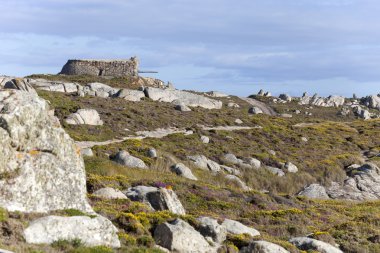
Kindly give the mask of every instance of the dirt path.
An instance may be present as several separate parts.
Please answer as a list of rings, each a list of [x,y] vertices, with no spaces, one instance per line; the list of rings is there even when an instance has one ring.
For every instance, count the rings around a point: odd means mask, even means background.
[[[260,108],[263,112],[265,114],[273,116],[276,116],[277,114],[272,108],[264,103],[252,98],[240,97],[239,98],[245,101],[251,105]]]

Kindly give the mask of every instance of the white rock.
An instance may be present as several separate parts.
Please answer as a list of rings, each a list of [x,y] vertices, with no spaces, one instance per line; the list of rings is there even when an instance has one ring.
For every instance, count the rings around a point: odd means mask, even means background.
[[[311,250],[317,251],[321,253],[344,253],[341,250],[327,243],[321,241],[306,237],[296,237],[298,238],[293,238],[289,241],[293,244],[298,248],[304,250],[310,251]]]
[[[243,124],[243,121],[239,119],[236,119],[234,122],[237,124]]]
[[[210,253],[217,252],[217,250],[210,247],[209,243],[205,239],[202,235],[186,222],[180,219],[176,219],[175,221],[169,222],[164,223],[158,226],[154,232],[154,238],[157,244],[163,247],[168,249],[173,252],[190,253]]]
[[[0,173],[9,177],[0,180],[0,206],[10,211],[33,212],[43,213],[55,210],[68,209],[76,209],[86,212],[93,212],[86,199],[86,179],[83,160],[78,149],[71,138],[61,127],[58,119],[51,115],[49,107],[46,101],[29,92],[13,90],[0,90],[0,120],[1,124],[0,131]]]
[[[247,161],[249,165],[251,165],[253,168],[258,169],[261,167],[261,162],[257,159],[253,158],[249,158]]]
[[[153,158],[157,158],[157,150],[153,148],[150,148],[148,151],[148,157]]]
[[[93,195],[101,198],[108,199],[128,199],[126,195],[121,192],[122,191],[109,187],[105,187],[107,188],[102,188],[94,192],[93,191]]]
[[[289,253],[289,251],[278,245],[270,242],[264,241],[252,241],[248,246],[241,249],[240,252],[241,253]]]
[[[207,144],[210,142],[210,138],[206,136],[201,136],[201,139],[202,143]]]
[[[183,103],[179,103],[175,105],[175,109],[182,112],[188,112],[192,111],[188,106]]]
[[[96,126],[99,125],[103,125],[103,121],[100,118],[99,114],[96,110],[92,109],[79,109],[76,113],[70,114],[65,120],[66,124],[77,125],[85,124],[88,125],[92,125]]]
[[[209,170],[213,172],[220,172],[221,170],[220,165],[217,163],[209,159],[203,155],[198,155],[194,156],[188,156],[188,159],[192,161],[195,165],[196,166],[200,168],[205,170]]]
[[[327,193],[325,187],[322,186],[318,184],[311,184],[303,189],[298,195],[303,196],[314,199],[330,199],[330,198]]]
[[[212,97],[218,97],[216,98],[224,97],[228,97],[228,95],[217,91],[209,91],[211,92],[207,92],[206,94]]]
[[[181,163],[178,163],[171,168],[173,172],[174,172],[178,175],[192,180],[198,180],[193,174],[192,172],[188,167]]]
[[[273,174],[278,176],[281,177],[285,176],[285,173],[283,172],[284,171],[278,168],[269,166],[265,166],[265,169],[272,173]]]
[[[261,234],[256,229],[246,226],[240,222],[228,219],[225,219],[223,223],[221,225],[225,227],[228,233],[235,235],[247,234],[253,237],[255,236],[259,236]]]
[[[239,106],[238,104],[233,102],[229,102],[227,105],[227,107],[232,108],[240,108],[240,104]]]
[[[297,173],[298,171],[298,170],[297,166],[290,162],[286,162],[284,166],[285,170],[290,173]]]
[[[85,216],[62,217],[56,216],[47,216],[33,221],[24,231],[24,236],[27,243],[36,244],[50,244],[59,240],[70,240],[79,239],[87,246],[96,246],[103,245],[116,248],[120,247],[120,242],[117,234],[118,230],[110,221],[100,216],[92,218]]]
[[[200,224],[199,232],[205,237],[211,237],[213,241],[217,243],[221,243],[225,241],[227,237],[227,231],[225,227],[219,224],[217,220],[209,217],[200,217],[196,219]]]
[[[141,99],[145,97],[145,95],[143,91],[127,89],[121,89],[114,95],[115,97],[122,98],[128,101],[136,102],[141,101]]]
[[[91,148],[83,148],[85,149],[81,149],[81,154],[82,156],[86,156],[90,157],[94,156],[93,152]]]
[[[245,184],[241,179],[234,175],[226,175],[225,178],[229,181],[233,182],[240,188],[245,191],[248,191],[253,190]]]
[[[263,114],[263,112],[259,107],[253,106],[255,107],[251,107],[248,112],[251,114]]]
[[[119,151],[112,160],[115,162],[128,167],[133,168],[148,169],[147,165],[140,159],[133,156],[128,153],[129,152],[122,150],[124,151]]]

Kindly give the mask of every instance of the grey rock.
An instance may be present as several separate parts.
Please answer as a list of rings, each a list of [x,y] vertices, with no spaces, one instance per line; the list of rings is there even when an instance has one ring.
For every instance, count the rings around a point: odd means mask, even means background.
[[[207,92],[206,94],[212,97],[218,97],[216,98],[224,97],[228,97],[228,95],[221,92],[215,91],[209,91],[211,92]]]
[[[263,111],[258,107],[254,106],[250,108],[248,112],[251,114],[263,114]]]
[[[43,213],[55,210],[68,209],[76,209],[86,212],[93,212],[86,199],[86,179],[83,160],[77,147],[70,137],[61,127],[58,119],[51,114],[47,102],[33,93],[15,90],[0,90],[0,146],[0,174],[9,176],[0,180],[0,206],[10,211],[33,212]]]
[[[91,148],[83,148],[85,149],[81,149],[81,155],[84,156],[90,157],[94,156],[93,152]]]
[[[226,175],[225,178],[229,181],[233,182],[234,183],[240,188],[245,191],[248,191],[253,190],[245,184],[241,179],[234,175]]]
[[[153,158],[157,158],[157,150],[153,148],[150,148],[147,153],[148,157]]]
[[[87,84],[83,87],[83,91],[88,95],[91,95],[95,93],[95,96],[105,97],[109,97],[113,96],[119,92],[119,89],[111,87],[111,86],[101,83],[100,83],[94,82],[96,83],[91,83]]]
[[[193,174],[191,170],[188,167],[181,163],[175,164],[177,165],[172,166],[171,170],[177,174],[177,175],[193,180],[198,180]]]
[[[107,188],[102,188],[94,192],[93,195],[101,198],[108,199],[128,199],[126,195],[121,192],[122,191],[109,187],[105,187]]]
[[[206,136],[201,136],[201,139],[202,143],[207,144],[210,142],[210,138]]]
[[[282,117],[285,118],[291,118],[294,116],[291,114],[284,113],[279,115]]]
[[[82,125],[82,124],[98,126],[99,125],[103,125],[103,121],[101,120],[99,115],[97,111],[93,109],[79,109],[76,113],[70,114],[65,120],[66,123],[72,125]]]
[[[179,104],[175,105],[175,109],[182,112],[187,112],[192,111],[188,106],[183,103],[177,103]]]
[[[311,184],[303,189],[298,195],[303,196],[314,199],[330,199],[330,198],[327,193],[325,187],[322,186],[318,184]]]
[[[111,159],[115,162],[128,167],[133,168],[148,169],[147,165],[140,159],[135,157],[131,155],[126,151],[122,150],[124,151],[120,151]]]
[[[202,235],[197,231],[190,225],[181,219],[177,219],[171,222],[166,222],[160,225],[155,229],[154,234],[154,238],[157,244],[173,252],[190,253],[208,253],[217,252],[217,250],[212,248]]]
[[[241,249],[240,252],[241,253],[289,253],[289,251],[278,245],[270,242],[264,241],[252,241],[248,246]]]
[[[237,158],[234,154],[230,153],[228,153],[222,156],[224,157],[220,158],[226,163],[235,165],[241,163],[241,160]]]
[[[0,77],[0,88],[5,89],[11,89],[29,92],[34,94],[36,95],[37,94],[33,87],[31,86],[27,80],[27,79],[18,78]]]
[[[209,159],[203,155],[196,155],[194,156],[188,156],[188,159],[192,161],[195,165],[196,166],[204,170],[209,170],[213,172],[220,172],[221,170],[220,165],[217,163]]]
[[[287,102],[291,102],[292,101],[292,97],[290,95],[286,94],[281,94],[280,93],[279,98]]]
[[[304,142],[308,142],[308,139],[305,137],[301,137],[301,140]]]
[[[240,105],[236,104],[238,103],[229,102],[227,105],[227,107],[232,108],[240,108]]]
[[[267,170],[271,173],[280,177],[286,176],[285,175],[285,173],[283,172],[284,171],[278,168],[269,166],[265,166],[266,171]]]
[[[116,227],[107,219],[99,216],[92,218],[85,216],[61,217],[57,216],[47,216],[34,221],[24,230],[24,236],[27,243],[38,244],[50,244],[59,240],[70,240],[79,239],[87,246],[96,246],[103,245],[118,248],[120,247],[120,242],[117,235],[118,231]]]
[[[217,100],[211,99],[204,96],[185,91],[166,89],[161,89],[149,87],[145,89],[145,95],[155,101],[166,102],[170,103],[176,100],[180,101],[184,104],[191,107],[202,107],[208,109],[221,109],[222,105],[222,102]]]
[[[256,229],[246,226],[240,222],[228,219],[225,219],[223,223],[221,225],[225,227],[227,231],[227,233],[235,235],[247,234],[253,237],[255,236],[259,236],[261,234]]]
[[[261,163],[258,159],[252,158],[248,158],[247,161],[248,164],[252,166],[252,168],[257,169],[259,169],[261,167]]]
[[[265,93],[261,88],[257,95],[262,96],[264,96]]]
[[[284,166],[285,170],[290,173],[297,173],[298,171],[298,167],[292,163],[290,162],[286,162]]]
[[[174,214],[185,215],[186,213],[180,201],[174,191],[165,188],[161,188],[142,186],[138,186],[127,189],[126,196],[133,201],[139,201],[144,203],[150,206],[154,210],[168,210]]]
[[[243,124],[243,121],[239,119],[236,119],[234,122],[237,124]]]
[[[238,169],[232,168],[228,166],[222,165],[220,165],[221,168],[228,173],[234,175],[240,175],[241,173]]]
[[[321,253],[344,253],[341,250],[327,243],[314,239],[306,237],[296,237],[298,238],[293,238],[289,241],[301,250],[303,250],[307,251],[312,250],[317,251]]]
[[[223,226],[219,224],[217,220],[209,217],[200,217],[196,220],[200,223],[199,232],[205,237],[211,237],[213,241],[217,243],[221,243],[225,241],[227,237],[227,229]]]
[[[380,97],[377,95],[371,95],[366,97],[361,100],[361,103],[370,108],[380,110]]]
[[[113,96],[120,98],[122,98],[128,101],[136,102],[141,101],[141,99],[145,97],[145,95],[143,91],[127,89],[121,89]]]

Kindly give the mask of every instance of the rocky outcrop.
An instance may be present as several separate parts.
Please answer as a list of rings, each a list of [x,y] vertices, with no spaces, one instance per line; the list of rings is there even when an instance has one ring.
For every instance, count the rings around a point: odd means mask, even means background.
[[[92,109],[79,109],[78,111],[74,113],[69,115],[65,120],[66,123],[72,125],[91,125],[96,126],[103,125],[103,121],[100,119],[100,115],[99,114],[96,110]]]
[[[141,101],[141,99],[145,97],[145,95],[143,91],[127,89],[121,89],[113,96],[115,97],[124,99],[128,101],[136,102]]]
[[[93,195],[100,198],[109,199],[127,199],[127,196],[121,192],[122,191],[109,187],[105,187],[107,188],[102,188],[94,192],[93,191]]]
[[[197,221],[200,223],[198,231],[205,237],[207,237],[211,238],[214,242],[219,243],[221,243],[225,241],[227,237],[227,228],[219,224],[217,220],[209,217],[199,217],[201,218],[197,218]]]
[[[286,94],[280,94],[279,97],[280,99],[287,102],[291,102],[292,101],[292,97],[290,95]]]
[[[32,86],[28,83],[27,79],[18,78],[4,77],[0,77],[0,88],[3,89],[11,89],[24,91],[29,92],[35,94],[37,94]]]
[[[297,173],[298,171],[298,167],[292,163],[290,162],[286,162],[284,166],[285,171],[289,173]]]
[[[222,102],[217,100],[211,99],[204,96],[185,91],[168,89],[161,89],[149,87],[145,89],[145,95],[155,101],[166,102],[171,103],[176,100],[179,101],[185,105],[192,107],[200,107],[208,109],[221,109],[222,105]]]
[[[178,175],[192,180],[198,180],[193,174],[191,170],[188,167],[181,163],[179,163],[171,167],[171,170]]]
[[[186,212],[174,191],[165,188],[161,188],[145,186],[137,186],[135,187],[129,188],[126,192],[127,197],[134,201],[139,201],[144,203],[150,206],[154,210],[168,210],[175,214],[184,215]]]
[[[157,244],[173,252],[190,253],[210,253],[217,252],[217,250],[211,247],[204,237],[190,225],[181,219],[177,219],[171,222],[166,222],[160,225],[155,229],[154,234],[154,238]]]
[[[298,195],[303,196],[314,199],[328,199],[330,198],[327,193],[325,187],[322,186],[318,184],[311,184],[303,189]]]
[[[361,103],[370,108],[380,110],[380,96],[378,95],[371,95],[366,97],[361,100]]]
[[[341,250],[327,243],[321,241],[306,237],[298,237],[296,238],[291,238],[290,242],[295,245],[298,249],[308,251],[316,251],[322,253],[344,253]]]
[[[333,183],[327,190],[329,196],[334,199],[344,199],[360,201],[369,200],[375,200],[380,199],[380,168],[372,163],[368,163],[361,166],[351,166],[347,169],[348,177],[343,183],[343,185],[337,183]]]
[[[335,95],[327,97],[328,98],[320,97],[316,94],[315,94],[311,97],[304,93],[304,94],[300,99],[299,104],[304,105],[310,105],[326,107],[336,107],[343,106],[345,102],[345,98],[341,96],[335,96]]]
[[[34,221],[24,230],[24,236],[27,243],[38,244],[50,244],[59,240],[70,240],[79,239],[87,246],[96,246],[103,245],[116,248],[120,247],[120,242],[117,235],[118,229],[108,220],[99,216],[95,217],[81,216],[66,217],[54,216],[47,216]]]
[[[253,228],[251,228],[237,221],[232,220],[228,219],[225,219],[221,225],[226,228],[227,232],[230,234],[236,235],[247,234],[253,237],[255,236],[259,236],[260,234],[260,232]]]
[[[140,159],[131,155],[126,151],[122,150],[123,151],[119,151],[115,156],[111,158],[113,161],[119,164],[127,167],[132,168],[148,169],[148,166]]]
[[[215,91],[209,91],[211,92],[207,92],[206,95],[213,97],[219,98],[224,97],[228,97],[228,95],[221,92]]]
[[[50,81],[43,79],[28,79],[28,83],[32,85],[37,89],[42,90],[54,92],[75,93],[77,93],[82,90],[83,90],[83,88],[80,84],[76,83],[65,82],[57,81]]]
[[[240,252],[241,253],[289,253],[289,251],[278,245],[270,242],[264,241],[252,241],[248,246],[241,249]]]
[[[362,119],[366,120],[371,119],[371,115],[369,111],[365,109],[360,106],[356,106],[355,108],[354,106],[354,111],[357,116]]]
[[[193,156],[188,156],[188,159],[192,161],[193,162],[195,166],[204,170],[208,170],[215,173],[221,171],[221,168],[219,164],[209,159],[203,155],[197,155]]]
[[[0,90],[0,143],[1,147],[0,152],[0,206],[12,211],[33,212],[45,212],[62,209],[76,209],[86,212],[93,212],[86,199],[86,181],[83,160],[78,149],[72,140],[61,127],[57,118],[50,114],[48,104],[42,99],[32,93],[14,90]]]
[[[248,112],[251,114],[263,114],[263,111],[258,107],[254,106],[250,108]]]

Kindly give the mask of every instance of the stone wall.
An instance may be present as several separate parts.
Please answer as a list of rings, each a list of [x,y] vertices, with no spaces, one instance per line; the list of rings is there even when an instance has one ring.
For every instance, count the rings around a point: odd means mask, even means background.
[[[129,60],[69,60],[63,67],[60,74],[71,75],[81,75],[104,76],[113,76],[117,77],[124,76],[138,76],[138,69],[139,63],[137,57],[133,57]]]

